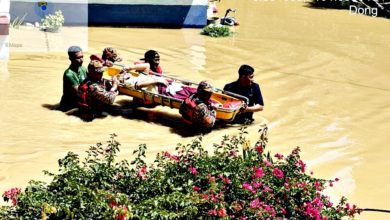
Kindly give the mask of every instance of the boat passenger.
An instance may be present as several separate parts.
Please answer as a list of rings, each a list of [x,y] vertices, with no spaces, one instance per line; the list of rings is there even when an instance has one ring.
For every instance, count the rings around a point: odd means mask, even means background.
[[[262,111],[264,107],[264,104],[260,88],[258,84],[254,82],[254,68],[248,65],[244,64],[239,68],[238,72],[239,76],[238,80],[235,81],[224,86],[224,90],[238,94],[247,97],[249,100],[249,105],[242,109],[242,110],[235,118],[232,123],[238,123],[242,124],[247,123],[251,123],[254,121],[253,116],[254,112]]]
[[[120,80],[125,86],[125,87],[137,89],[142,89],[146,90],[146,91],[171,97],[184,100],[194,93],[196,93],[196,89],[191,87],[186,86],[179,82],[174,81],[170,80],[167,80],[163,77],[151,75],[147,75],[139,74],[138,76],[134,76],[130,74],[125,74],[127,75],[122,75]],[[142,99],[141,101],[145,103]]]
[[[86,79],[80,84],[79,89],[79,94],[80,106],[84,106],[83,110],[88,112],[94,115],[99,115],[104,111],[111,105],[112,105],[118,93],[117,89],[118,83],[116,76],[115,75],[111,81],[102,78],[104,70],[102,63],[96,60],[92,60],[88,66],[88,75]]]
[[[192,125],[197,128],[201,129],[203,131],[210,131],[213,127],[215,123],[216,117],[216,112],[211,105],[210,98],[213,92],[211,85],[205,81],[201,81],[197,89],[197,92],[186,99],[180,107],[179,111],[182,116],[184,122]]]
[[[162,69],[160,65],[160,56],[158,52],[154,50],[149,50],[144,54],[144,58],[140,60],[142,60],[150,65],[150,74],[153,74],[162,75],[163,73]],[[143,62],[136,62],[137,64]]]
[[[59,109],[62,111],[67,111],[74,108],[78,108],[78,97],[77,93],[78,91],[78,87],[83,80],[87,77],[87,69],[82,66],[83,60],[83,54],[82,49],[78,46],[72,46],[68,48],[68,56],[71,63],[69,67],[65,71],[63,77],[63,94],[60,103]]]

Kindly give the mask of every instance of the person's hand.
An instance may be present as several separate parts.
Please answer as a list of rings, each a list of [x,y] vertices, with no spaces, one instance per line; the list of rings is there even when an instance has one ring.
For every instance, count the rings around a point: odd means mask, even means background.
[[[128,65],[130,66],[125,66],[124,68],[126,72],[128,72],[132,70],[135,70],[135,65]]]
[[[113,66],[113,62],[107,60],[106,59],[105,64],[107,67],[112,67]]]
[[[115,76],[113,76],[112,79],[112,87],[110,91],[116,91],[118,86],[119,82],[118,78]]]
[[[216,117],[216,110],[212,110],[211,113],[212,116]]]
[[[210,110],[216,110],[219,108],[217,107],[222,107],[222,105],[220,104],[214,104],[216,105],[212,104],[210,106]]]
[[[246,112],[247,107],[248,107],[247,103],[244,103],[242,107],[240,109],[240,113],[242,113]]]
[[[156,82],[158,83],[156,84],[161,84],[167,86],[169,85],[168,81],[166,80],[162,77],[157,77]]]

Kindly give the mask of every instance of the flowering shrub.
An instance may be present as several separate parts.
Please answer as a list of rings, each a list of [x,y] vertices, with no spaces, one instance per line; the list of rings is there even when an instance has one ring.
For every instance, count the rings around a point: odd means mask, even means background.
[[[0,218],[6,216],[21,219],[181,219],[208,218],[243,219],[340,219],[347,216],[352,218],[361,211],[354,205],[347,204],[344,196],[336,206],[322,192],[327,186],[339,180],[328,180],[318,179],[306,174],[306,165],[299,157],[299,148],[294,149],[291,154],[286,156],[278,154],[273,157],[264,151],[267,143],[266,128],[259,129],[260,137],[255,146],[250,147],[245,137],[245,128],[241,128],[238,136],[224,136],[221,143],[213,145],[214,151],[212,155],[201,146],[202,136],[187,145],[178,144],[176,154],[164,152],[158,154],[154,163],[148,165],[144,162],[146,145],[142,144],[134,152],[135,158],[130,164],[126,161],[114,162],[120,145],[113,134],[106,146],[99,143],[87,151],[88,156],[81,162],[78,156],[70,151],[65,158],[59,160],[59,174],[44,172],[53,177],[52,183],[47,183],[32,181],[22,193],[20,189],[12,189],[3,194],[5,201],[11,200],[13,206],[0,208]]]
[[[45,17],[45,18],[41,20],[42,24],[41,25],[41,29],[46,31],[53,32],[58,32],[61,27],[63,26],[64,22],[64,17],[61,10],[57,10],[54,15],[50,14],[46,16]]]

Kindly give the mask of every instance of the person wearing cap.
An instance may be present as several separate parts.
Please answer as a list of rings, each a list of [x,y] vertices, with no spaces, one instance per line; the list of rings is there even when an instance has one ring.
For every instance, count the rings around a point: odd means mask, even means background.
[[[182,115],[183,121],[194,126],[194,127],[198,128],[202,131],[210,131],[213,127],[215,123],[216,117],[216,111],[212,107],[210,102],[210,98],[213,92],[211,85],[205,81],[200,82],[196,93],[185,99],[179,110],[180,114]]]
[[[259,84],[258,84],[253,81],[254,77],[254,68],[248,65],[244,64],[238,69],[239,78],[235,81],[224,86],[224,90],[230,92],[238,94],[247,97],[249,101],[248,105],[244,108],[241,111],[235,118],[232,123],[238,123],[242,124],[246,123],[250,123],[254,121],[253,117],[253,113],[256,112],[262,111],[264,107],[264,103]]]
[[[87,77],[87,69],[82,66],[83,62],[83,54],[82,49],[78,46],[72,46],[68,48],[68,56],[71,63],[69,67],[65,71],[63,75],[63,94],[60,103],[59,109],[62,111],[67,111],[74,108],[78,107],[77,103],[78,101],[77,91],[78,93],[78,87],[83,80]]]
[[[118,81],[115,75],[111,81],[102,78],[104,70],[103,65],[100,61],[92,60],[88,66],[88,73],[87,78],[83,81],[79,87],[79,104],[84,107],[84,110],[89,110],[93,115],[99,114],[109,106],[113,104],[118,93],[117,91]]]
[[[101,59],[105,62],[103,64],[106,66],[114,66],[112,65],[116,62],[121,62],[122,60],[123,59],[119,57],[116,49],[111,47],[107,47],[103,50]]]
[[[154,50],[148,50],[144,55],[144,56],[143,60],[150,65],[150,71],[153,75],[153,73],[157,73],[160,75],[164,74],[163,73],[162,69],[160,65],[160,56],[158,52]]]

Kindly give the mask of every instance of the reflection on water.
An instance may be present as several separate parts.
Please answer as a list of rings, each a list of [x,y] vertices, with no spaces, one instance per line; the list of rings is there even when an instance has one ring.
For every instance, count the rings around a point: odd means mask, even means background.
[[[245,63],[255,66],[255,80],[260,84],[265,101],[265,110],[255,115],[256,124],[248,128],[252,142],[257,139],[257,131],[261,123],[269,123],[269,150],[286,154],[296,146],[301,146],[302,156],[317,177],[342,179],[329,192],[336,198],[342,194],[361,207],[390,209],[389,172],[384,172],[390,163],[387,157],[390,151],[387,147],[390,124],[389,118],[390,106],[388,63],[390,44],[390,30],[386,19],[363,16],[350,16],[347,11],[310,9],[303,3],[278,1],[270,2],[225,0],[218,7],[223,14],[227,8],[237,8],[236,15],[241,25],[235,28],[236,33],[234,37],[215,39],[200,35],[198,29],[89,28],[89,49],[84,57],[94,53],[100,54],[105,46],[117,47],[120,54],[128,64],[138,60],[147,49],[154,49],[160,52],[163,69],[171,75],[198,82],[205,79],[221,89],[228,82],[236,80],[238,67]],[[151,156],[162,150],[173,150],[178,142],[187,143],[195,137],[186,133],[186,127],[180,122],[177,110],[159,106],[154,109],[140,109],[141,114],[135,114],[131,108],[125,107],[132,100],[122,95],[117,102],[124,107],[120,115],[112,115],[86,123],[76,116],[49,109],[59,101],[62,91],[62,74],[69,64],[66,52],[52,53],[12,53],[8,65],[8,77],[4,78],[1,71],[0,89],[1,113],[0,152],[0,191],[15,186],[25,186],[29,179],[43,179],[42,169],[55,170],[57,160],[69,151],[81,153],[96,142],[105,142],[111,133],[116,133],[122,145],[121,155],[126,158],[141,143],[147,143]],[[229,127],[216,130],[204,136],[206,146],[219,141],[223,134],[238,134],[237,128]],[[378,213],[365,213],[357,219],[385,219],[389,216]]]

